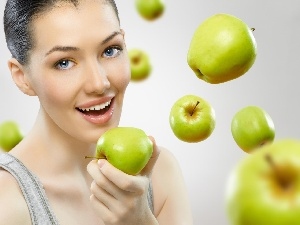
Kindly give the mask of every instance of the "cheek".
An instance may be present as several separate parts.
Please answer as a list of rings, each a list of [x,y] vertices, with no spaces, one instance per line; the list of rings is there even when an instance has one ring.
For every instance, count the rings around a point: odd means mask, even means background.
[[[71,101],[73,97],[75,88],[70,80],[60,79],[56,80],[48,79],[42,79],[44,80],[40,80],[36,86],[36,92],[39,97],[41,104],[45,106],[48,105],[56,105],[60,107],[67,106],[67,103]]]
[[[109,79],[112,85],[113,86],[121,93],[125,92],[126,89],[130,81],[131,76],[130,71],[130,65],[127,57],[123,59],[121,63],[117,64],[119,65],[117,67],[116,64],[110,66]]]

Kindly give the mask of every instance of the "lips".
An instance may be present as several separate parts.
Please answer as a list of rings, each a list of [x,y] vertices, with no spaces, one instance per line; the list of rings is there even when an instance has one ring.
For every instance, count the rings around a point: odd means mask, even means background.
[[[105,123],[109,121],[113,113],[113,106],[114,98],[107,98],[101,100],[90,102],[81,106],[76,107],[76,109],[83,117],[83,118],[89,122],[96,124],[101,124]]]

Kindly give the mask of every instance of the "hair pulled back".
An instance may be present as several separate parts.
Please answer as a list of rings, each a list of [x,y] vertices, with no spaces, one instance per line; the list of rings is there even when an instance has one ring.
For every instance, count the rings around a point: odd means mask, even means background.
[[[29,59],[29,54],[30,50],[34,47],[33,38],[33,29],[31,25],[33,20],[47,11],[53,8],[59,3],[70,3],[77,7],[81,0],[7,0],[4,12],[4,16],[3,20],[4,24],[4,29],[7,46],[13,58],[15,58],[23,65],[27,64]],[[119,20],[118,10],[114,0],[103,0],[103,2],[111,5],[115,12],[118,19]]]

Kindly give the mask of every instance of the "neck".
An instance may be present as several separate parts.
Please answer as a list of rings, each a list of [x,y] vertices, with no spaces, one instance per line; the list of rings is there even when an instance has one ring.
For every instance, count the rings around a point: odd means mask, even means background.
[[[41,110],[40,111],[36,121],[32,129],[14,152],[17,155],[24,161],[31,170],[43,173],[49,175],[64,174],[78,172],[86,175],[86,167],[90,160],[85,158],[86,155],[93,156],[96,148],[95,144],[88,143],[80,141],[69,135],[62,130]]]

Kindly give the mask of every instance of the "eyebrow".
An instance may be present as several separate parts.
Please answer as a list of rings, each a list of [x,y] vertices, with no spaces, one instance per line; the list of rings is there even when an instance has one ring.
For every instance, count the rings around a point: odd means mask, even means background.
[[[78,51],[79,49],[80,48],[69,46],[56,46],[54,47],[45,54],[45,56],[47,56],[52,53],[56,51],[66,52],[71,51]]]
[[[65,52],[74,51],[78,51],[79,49],[78,47],[68,46],[54,46],[53,48],[48,51],[45,55],[46,56],[47,56],[52,53],[56,51]],[[115,31],[101,42],[101,45],[104,45],[105,44],[114,38],[115,36],[123,34],[119,31]]]
[[[101,45],[105,44],[114,38],[115,36],[123,34],[119,31],[116,31],[114,32],[106,38],[101,42]]]

